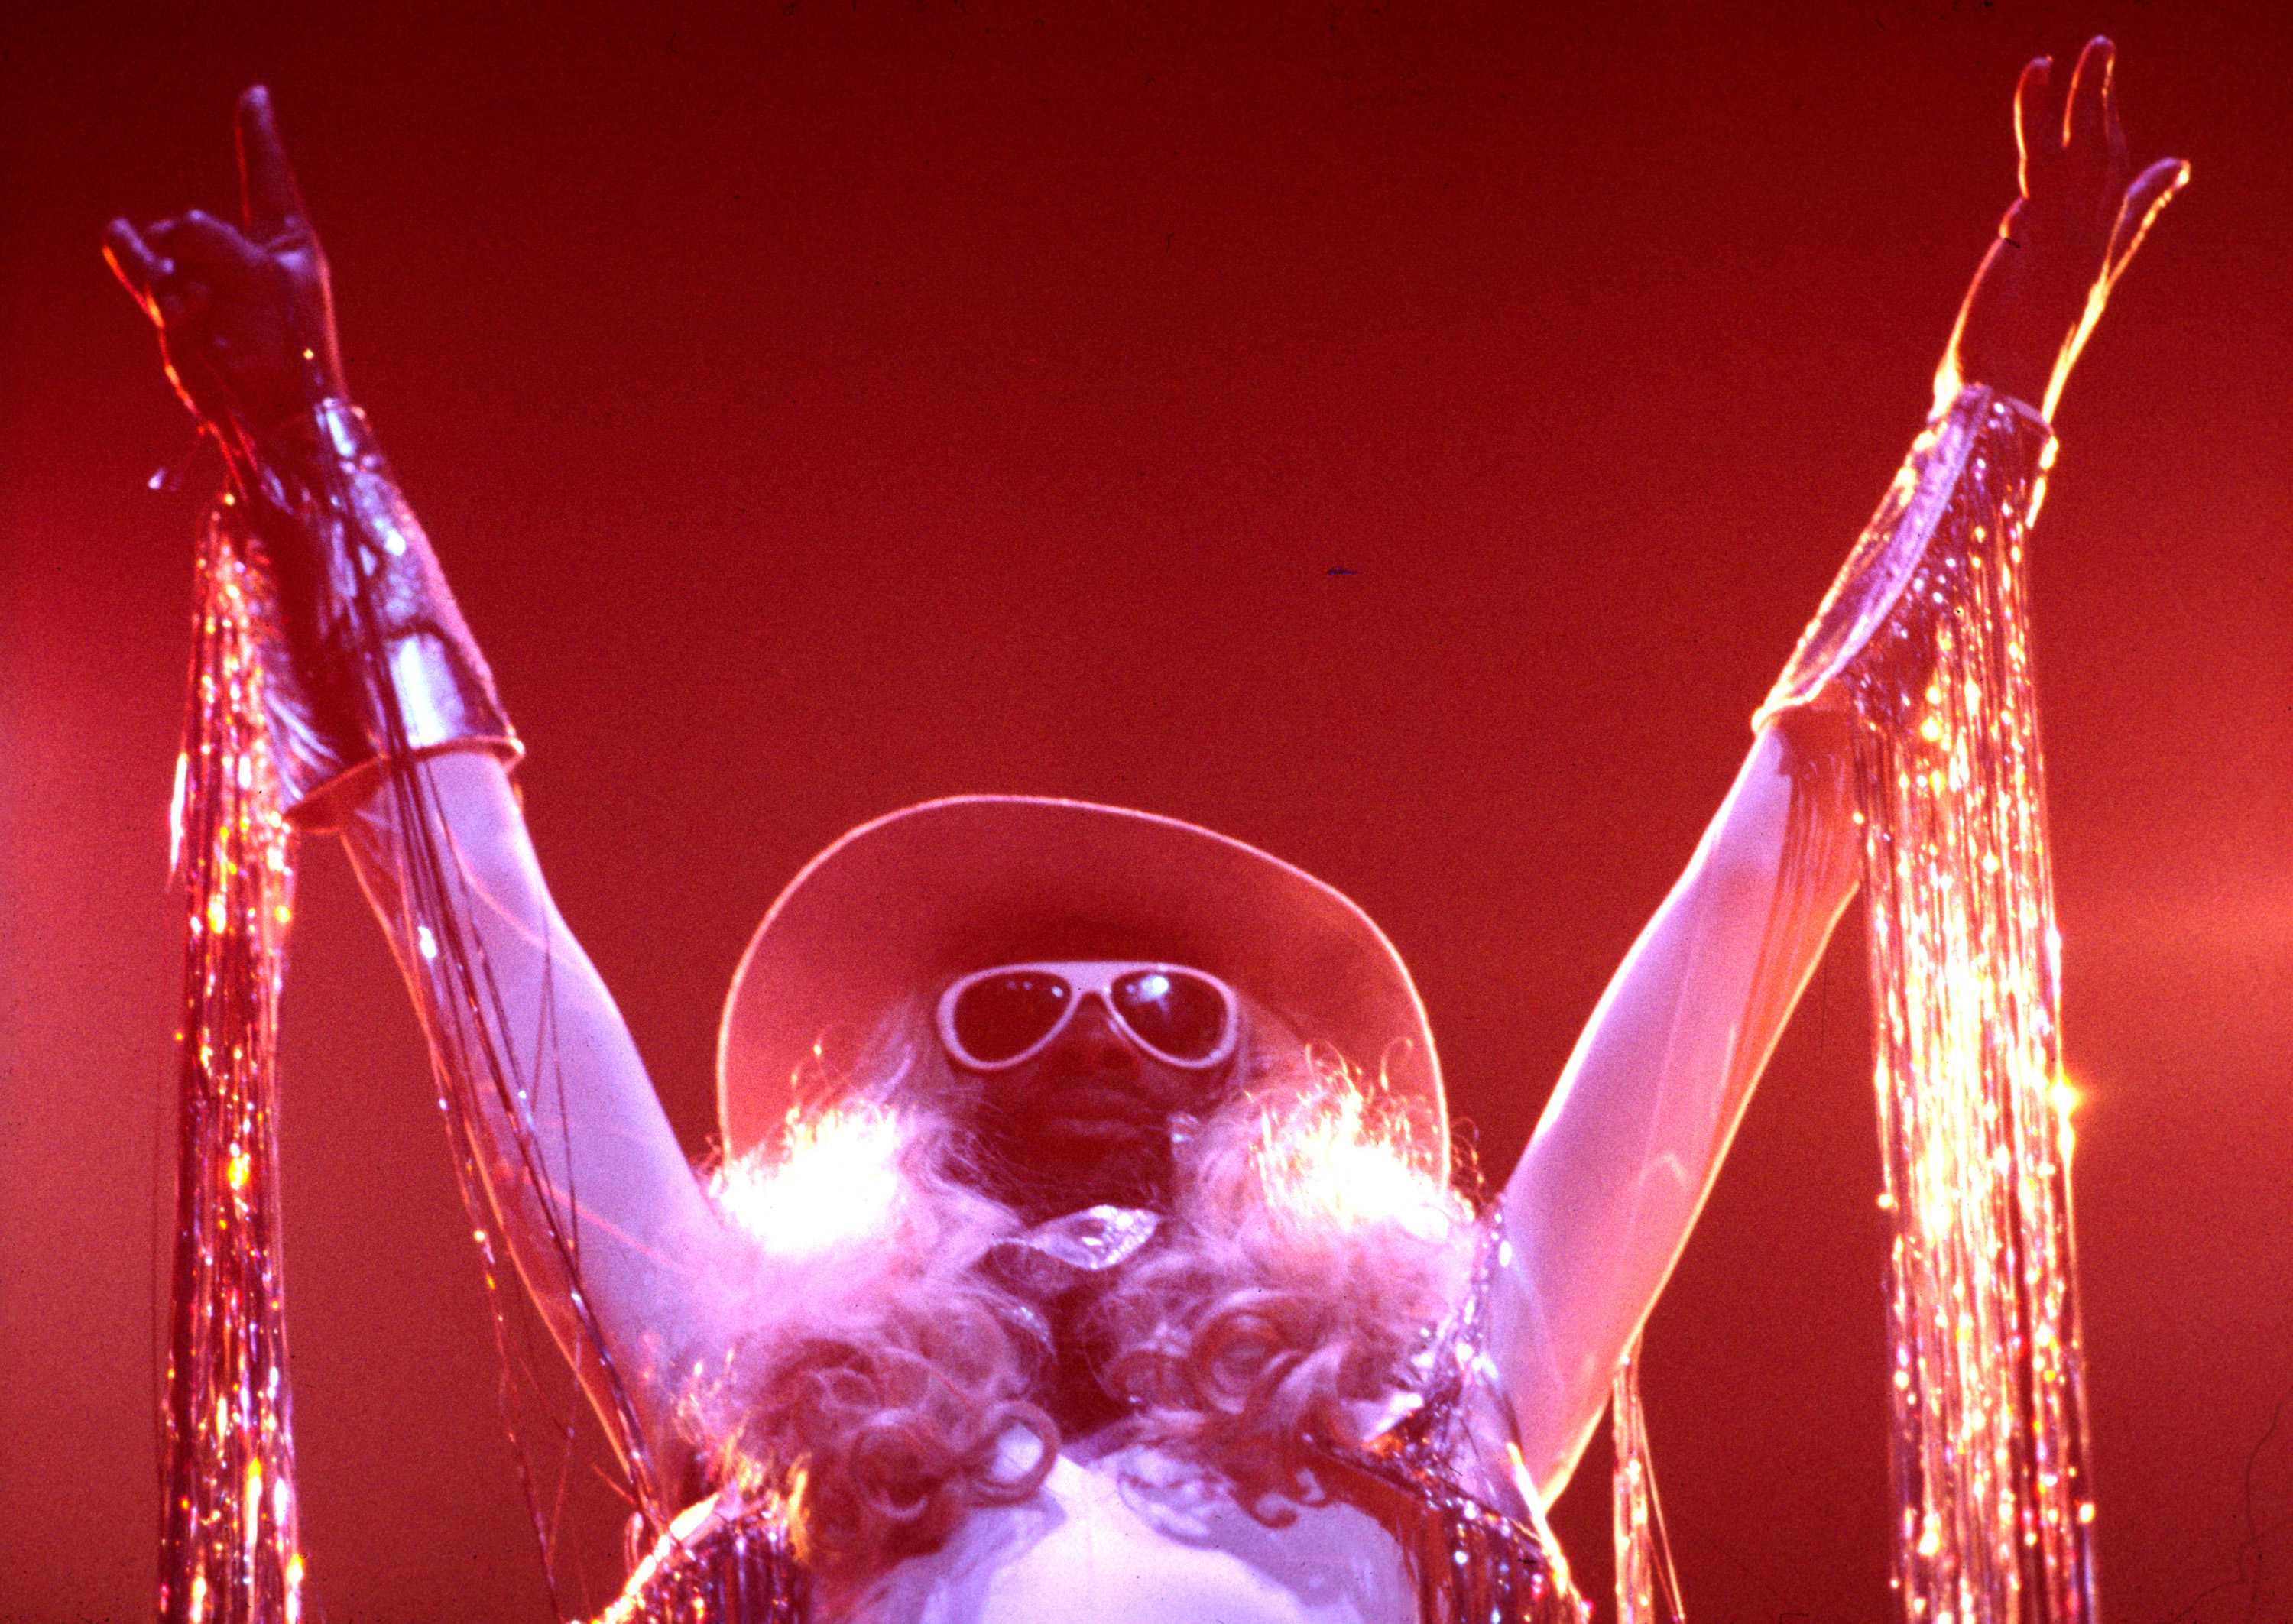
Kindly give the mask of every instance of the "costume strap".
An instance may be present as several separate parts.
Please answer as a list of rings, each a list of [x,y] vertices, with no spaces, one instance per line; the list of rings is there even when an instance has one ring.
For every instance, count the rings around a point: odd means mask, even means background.
[[[812,1578],[796,1555],[786,1506],[768,1499],[749,1503],[728,1490],[686,1510],[639,1556],[621,1593],[591,1624],[808,1624],[814,1613]]]
[[[1419,1403],[1365,1446],[1341,1458],[1402,1492],[1418,1510],[1414,1528],[1397,1528],[1409,1551],[1420,1587],[1421,1618],[1437,1624],[1474,1624],[1495,1619],[1507,1624],[1585,1624],[1592,1613],[1573,1586],[1568,1563],[1516,1448],[1504,1468],[1483,1458],[1475,1434],[1510,1425],[1504,1405],[1495,1394],[1496,1370],[1486,1350],[1486,1327],[1495,1279],[1510,1256],[1500,1208],[1492,1208],[1477,1226],[1474,1271],[1450,1316],[1430,1330],[1414,1364]]]

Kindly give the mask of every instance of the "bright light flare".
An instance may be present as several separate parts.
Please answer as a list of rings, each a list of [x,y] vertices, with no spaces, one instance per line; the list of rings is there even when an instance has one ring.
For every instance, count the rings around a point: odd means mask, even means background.
[[[898,1159],[904,1136],[897,1116],[875,1106],[847,1105],[790,1122],[778,1158],[744,1159],[718,1171],[712,1188],[718,1208],[744,1232],[776,1254],[809,1256],[881,1229],[902,1192]]]
[[[1470,1217],[1461,1198],[1411,1153],[1404,1127],[1379,1119],[1360,1089],[1349,1081],[1330,1098],[1300,1113],[1270,1113],[1263,1123],[1252,1159],[1272,1208],[1309,1229],[1350,1229],[1392,1223],[1422,1240],[1440,1240]]]
[[[169,842],[169,870],[171,874],[181,872],[183,846],[190,762],[188,753],[179,751],[175,763],[168,807]]]

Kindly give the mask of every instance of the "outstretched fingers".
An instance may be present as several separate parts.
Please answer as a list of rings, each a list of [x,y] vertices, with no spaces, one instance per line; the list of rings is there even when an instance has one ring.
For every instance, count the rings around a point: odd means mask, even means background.
[[[2059,158],[2061,147],[2046,114],[2052,65],[2050,57],[2039,56],[2025,64],[2017,84],[2014,104],[2016,135],[2020,166],[2018,182],[2023,197],[2032,196],[2034,181],[2047,171]]]
[[[2153,163],[2128,186],[2118,217],[2107,258],[2107,279],[2113,284],[2133,257],[2157,217],[2190,179],[2191,166],[2184,160],[2168,157]]]
[[[255,85],[244,93],[239,101],[235,123],[244,228],[259,238],[268,238],[304,223],[304,203],[279,133],[269,93],[264,86]]]
[[[2080,53],[2064,110],[2062,139],[2072,152],[2083,151],[2091,158],[2099,158],[2106,148],[2106,101],[2114,63],[2115,47],[2108,38],[2098,36],[2089,40]]]
[[[2115,83],[2115,51],[2112,45],[2103,81],[2102,94],[2104,145],[2110,173],[2123,175],[2130,166],[2129,151],[2123,128]]]
[[[209,282],[219,284],[261,276],[267,262],[264,254],[237,230],[201,211],[193,210],[178,219],[163,222],[152,228],[151,237],[163,252]]]

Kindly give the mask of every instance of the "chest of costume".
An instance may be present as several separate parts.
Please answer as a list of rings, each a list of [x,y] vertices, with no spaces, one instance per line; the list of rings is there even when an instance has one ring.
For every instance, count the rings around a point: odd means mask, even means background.
[[[824,1582],[804,1568],[775,1513],[716,1501],[697,1507],[663,1539],[597,1624],[1185,1624],[1211,1618],[1241,1624],[1579,1624],[1582,1614],[1560,1568],[1533,1528],[1468,1496],[1443,1474],[1423,1470],[1399,1447],[1331,1458],[1311,1475],[1317,1490],[1304,1500],[1243,1507],[1222,1483],[1144,1448],[1062,1458],[1035,1498],[1021,1505],[976,1510],[944,1547],[852,1587]]]

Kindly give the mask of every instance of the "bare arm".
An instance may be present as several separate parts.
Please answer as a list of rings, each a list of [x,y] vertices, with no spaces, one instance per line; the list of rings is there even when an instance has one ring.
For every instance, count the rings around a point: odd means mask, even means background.
[[[1662,1290],[1708,1193],[1758,1077],[1860,877],[1860,836],[1852,813],[1850,720],[1796,687],[1766,723],[1689,866],[1608,986],[1501,1200],[1513,1251],[1495,1280],[1491,1344],[1527,1468],[1547,1500],[1564,1485],[1596,1422],[1616,1367]],[[2108,41],[2087,45],[2057,119],[2050,117],[2045,60],[2026,68],[2015,97],[2022,190],[1971,287],[1938,379],[1937,421],[1970,384],[2051,408],[2109,291],[2187,167],[2167,158],[2132,178],[2116,112]],[[1976,510],[1994,487],[1963,478],[1971,416],[1959,413],[1952,434],[1926,433],[1866,538],[1879,562],[1915,561],[1939,521],[1975,527],[1999,517]]]
[[[438,755],[409,768],[426,780],[431,842],[452,859],[447,879],[494,995],[476,1013],[442,990],[415,933],[399,861],[410,844],[403,797],[372,792],[343,816],[342,832],[362,886],[387,934],[442,1064],[464,1070],[458,1080],[478,1111],[480,1168],[507,1250],[544,1317],[613,1431],[615,1396],[571,1298],[578,1286],[636,1414],[642,1442],[665,1484],[677,1481],[681,1450],[669,1418],[679,1372],[720,1345],[725,1332],[711,1315],[731,1244],[672,1132],[617,1006],[551,898],[502,763],[490,755],[464,751]],[[509,1100],[469,1060],[490,1044],[500,1057]]]
[[[1767,1060],[1857,883],[1860,870],[1844,721],[1811,712],[1763,729],[1687,869],[1610,981],[1501,1200],[1513,1257],[1498,1280],[1493,1332],[1529,1470],[1548,1499],[1566,1480],[1599,1418],[1616,1364],[1672,1272]]]

